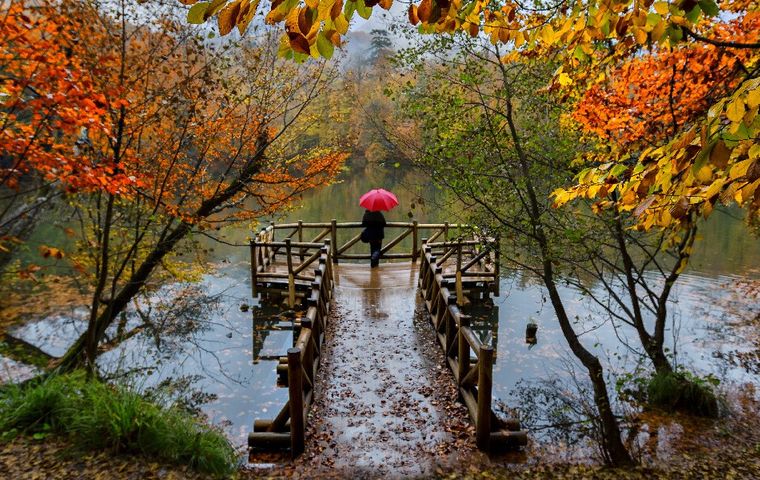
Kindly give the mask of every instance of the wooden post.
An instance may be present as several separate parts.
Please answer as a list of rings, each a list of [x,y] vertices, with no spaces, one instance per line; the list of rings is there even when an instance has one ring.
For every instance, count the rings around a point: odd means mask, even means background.
[[[303,242],[303,222],[302,220],[298,220],[298,242]],[[304,253],[305,255],[305,249],[302,247],[299,248],[299,253],[300,261],[303,262],[305,258]]]
[[[275,225],[273,221],[270,224],[271,229],[269,237],[270,237],[269,241],[271,242],[275,242],[275,229],[274,227]],[[275,251],[277,251],[270,247],[271,254],[271,258],[270,260],[273,264],[275,260]]]
[[[494,241],[495,243],[495,250],[494,281],[494,296],[500,296],[500,250],[501,246],[500,241],[500,234],[497,234]]]
[[[458,380],[461,387],[461,385],[463,380],[469,371],[470,367],[470,347],[464,333],[464,327],[470,327],[470,320],[468,316],[460,314],[458,320],[459,324],[458,337]]]
[[[458,241],[457,249],[456,272],[456,288],[457,304],[461,306],[464,304],[464,300],[462,284],[462,274],[461,270],[462,266],[462,244],[461,237]]]
[[[485,450],[489,447],[491,424],[491,414],[492,380],[493,356],[494,352],[493,347],[485,345],[481,345],[479,355],[478,364],[478,384],[477,389],[478,393],[476,429],[476,441],[477,445],[481,450]]]
[[[288,303],[291,308],[293,308],[295,304],[295,282],[293,270],[291,246],[291,241],[290,237],[285,239],[286,249],[286,255],[288,274]]]
[[[445,327],[445,339],[444,352],[446,357],[449,357],[449,353],[455,341],[456,329],[456,320],[452,314],[452,310],[449,306],[457,302],[456,299],[449,296],[448,301],[448,305],[444,313],[444,317],[446,322]]]
[[[337,238],[337,220],[332,218],[331,223],[331,243],[333,251],[334,252],[337,252],[338,247]],[[337,264],[338,260],[337,254],[333,253],[333,262]]]
[[[301,356],[301,352],[300,348],[290,348],[288,351],[288,381],[289,391],[290,421],[291,453],[294,458],[301,454],[304,450],[305,446],[304,405],[303,390]]]
[[[445,222],[444,225],[444,242],[447,242],[448,240],[448,234],[449,226],[449,222]]]
[[[257,286],[256,288],[257,280],[258,258],[256,250],[256,236],[250,241],[251,267],[251,282],[252,280],[251,293],[253,298],[256,298],[257,294]]]
[[[413,239],[412,254],[412,263],[416,263],[418,257],[420,252],[418,245],[418,221],[414,219],[412,227],[413,231],[412,232]]]

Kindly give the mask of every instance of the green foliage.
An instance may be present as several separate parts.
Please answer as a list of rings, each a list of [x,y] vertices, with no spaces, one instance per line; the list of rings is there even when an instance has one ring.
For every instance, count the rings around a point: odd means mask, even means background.
[[[714,418],[719,415],[718,401],[714,388],[718,385],[718,380],[711,376],[701,378],[684,371],[676,371],[678,372],[655,374],[647,384],[647,399],[649,404],[670,411],[678,411],[687,412],[695,415]]]
[[[96,381],[87,381],[81,373],[63,376],[56,376],[23,386],[6,386],[0,392],[0,431],[3,439],[13,438],[18,433],[28,434],[39,440],[49,433],[66,434],[76,447],[86,449],[107,449],[117,452],[143,454],[167,461],[185,464],[201,472],[217,475],[231,474],[236,466],[236,453],[223,434],[206,426],[179,409],[161,407],[147,401],[135,392]]]

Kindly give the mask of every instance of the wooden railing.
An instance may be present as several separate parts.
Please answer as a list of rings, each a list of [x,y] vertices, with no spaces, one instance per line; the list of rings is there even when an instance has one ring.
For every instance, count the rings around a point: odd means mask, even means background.
[[[329,250],[332,259],[332,252],[330,240],[326,240],[322,243],[312,242],[293,242],[291,238],[287,237],[282,241],[278,242],[274,240],[274,228],[269,227],[254,236],[250,243],[252,288],[252,296],[256,297],[258,293],[258,283],[269,283],[278,284],[287,282],[287,293],[288,303],[292,308],[295,304],[296,298],[303,297],[304,293],[297,292],[297,284],[302,285],[310,283],[315,276],[310,274],[309,267],[313,267],[320,262],[325,250]],[[276,254],[283,249],[287,270],[283,272],[268,269],[275,263]],[[326,267],[332,276],[331,263]]]
[[[528,438],[517,420],[500,420],[492,410],[493,365],[495,353],[492,347],[483,344],[470,326],[470,317],[461,312],[466,300],[499,293],[499,268],[498,239],[478,238],[448,240],[452,229],[458,229],[458,234],[469,230],[464,226],[447,224],[391,223],[386,228],[399,228],[403,231],[383,248],[387,252],[409,235],[413,236],[413,246],[406,253],[384,254],[385,258],[421,259],[419,274],[419,286],[438,338],[458,385],[461,399],[467,407],[476,428],[476,443],[480,449],[524,446]],[[345,259],[367,259],[370,255],[346,254],[347,250],[359,240],[358,234],[340,244],[337,232],[342,229],[361,229],[361,223],[304,223],[272,225],[262,230],[250,243],[251,257],[252,292],[254,296],[263,291],[286,297],[291,308],[299,299],[305,302],[305,314],[293,322],[298,336],[286,356],[279,357],[277,371],[288,385],[288,401],[273,419],[254,421],[254,430],[249,436],[249,445],[258,448],[281,448],[289,446],[294,457],[304,451],[305,424],[314,394],[314,387],[334,285],[333,263],[339,257]],[[322,229],[309,241],[303,241],[306,229]],[[417,236],[421,229],[434,233],[429,239],[423,238],[418,246]],[[275,231],[284,229],[291,230],[280,240],[275,239]],[[277,254],[286,257],[275,262]]]
[[[330,243],[319,244],[318,256],[312,255],[297,267],[288,269],[289,284],[293,285],[292,280],[305,270],[305,266],[317,262],[312,277],[300,276],[310,281],[307,296],[299,294],[299,298],[305,296],[306,310],[299,322],[295,322],[300,328],[294,347],[288,350],[287,357],[280,358],[280,364],[285,366],[287,372],[288,392],[288,400],[273,420],[256,419],[254,423],[254,431],[249,434],[248,442],[250,447],[273,448],[281,448],[289,446],[294,457],[303,452],[305,439],[305,424],[313,399],[316,373],[319,366],[322,346],[334,285]],[[276,249],[284,247],[288,251],[293,248],[302,248],[306,251],[315,248],[314,244],[284,242],[260,241],[251,245],[252,263],[261,262],[252,266],[253,280],[253,291],[255,295],[257,282],[269,277],[259,266],[272,264]],[[294,300],[295,289],[289,289],[290,301]]]
[[[465,294],[473,295],[478,288],[487,294],[489,290],[498,294],[498,255],[491,267],[484,263],[488,255],[497,255],[496,239],[433,243],[424,242],[419,275],[419,287],[441,346],[458,385],[461,399],[466,406],[476,429],[476,443],[480,449],[514,448],[527,445],[527,434],[520,430],[519,421],[513,419],[502,421],[494,413],[492,407],[493,364],[495,352],[491,346],[483,344],[470,327],[470,317],[461,312],[460,306],[464,303]],[[469,272],[473,266],[480,264],[478,271]],[[473,351],[475,356],[474,365],[471,357]],[[489,278],[492,285],[488,286]]]
[[[365,260],[370,258],[370,253],[348,253],[349,249],[360,242],[362,226],[360,222],[338,222],[334,219],[329,222],[307,222],[299,221],[295,223],[279,224],[272,224],[261,231],[260,236],[270,242],[276,242],[276,231],[284,230],[281,242],[287,239],[298,242],[316,243],[328,238],[333,246],[333,260],[336,264],[341,260]],[[445,223],[422,223],[413,222],[386,222],[386,232],[400,231],[392,238],[387,238],[382,248],[382,258],[389,259],[410,259],[414,262],[419,258],[421,251],[421,245],[420,240],[423,234],[431,242],[441,238],[445,241],[454,233],[461,234],[467,226],[464,225]],[[411,235],[411,245],[404,251],[400,251],[402,241]],[[344,231],[349,231],[350,236],[345,236]]]

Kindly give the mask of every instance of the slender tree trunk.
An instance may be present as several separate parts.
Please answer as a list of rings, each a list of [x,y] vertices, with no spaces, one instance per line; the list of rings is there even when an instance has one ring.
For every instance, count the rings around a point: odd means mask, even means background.
[[[109,302],[108,307],[96,316],[91,317],[87,332],[73,344],[59,361],[57,367],[61,371],[69,371],[83,365],[87,357],[85,353],[92,352],[97,353],[97,349],[104,336],[106,331],[121,311],[125,309],[131,300],[144,286],[152,273],[166,255],[170,253],[182,239],[190,233],[194,225],[183,220],[167,236],[157,243],[136,271]],[[241,191],[259,171],[262,163],[267,142],[265,134],[261,134],[257,153],[248,163],[236,181],[232,182],[225,190],[203,202],[192,218],[201,219],[207,218],[217,208],[222,205]]]
[[[113,217],[114,196],[109,193],[103,227],[101,232],[100,245],[101,258],[97,270],[97,281],[95,290],[92,297],[92,301],[90,309],[90,317],[84,343],[88,369],[91,374],[96,370],[95,365],[97,350],[97,344],[95,343],[96,333],[94,328],[97,323],[98,314],[100,310],[101,300],[108,278],[110,254],[110,241],[111,225]],[[107,304],[106,311],[110,308]]]
[[[590,353],[580,342],[573,328],[555,283],[551,261],[545,258],[543,262],[544,278],[544,283],[549,293],[550,299],[562,331],[573,353],[587,370],[594,390],[594,400],[599,416],[602,427],[602,436],[603,446],[611,464],[617,466],[633,465],[634,462],[622,441],[618,423],[612,410],[605,380],[603,368],[597,357]]]
[[[634,275],[633,261],[627,247],[622,223],[619,216],[614,219],[614,226],[613,230],[618,244],[618,248],[622,257],[626,280],[626,287],[631,303],[631,319],[644,350],[652,362],[657,374],[672,374],[673,368],[664,351],[664,336],[658,337],[649,333],[645,325]],[[667,319],[666,309],[662,316],[658,314],[655,320],[655,331],[664,331],[664,326]]]
[[[611,407],[602,365],[596,357],[583,346],[573,328],[556,285],[549,242],[544,231],[541,208],[533,183],[528,158],[523,149],[513,116],[513,107],[510,93],[507,89],[506,112],[505,117],[514,143],[527,194],[527,209],[535,238],[540,250],[543,270],[542,279],[547,289],[562,331],[573,353],[587,370],[594,389],[594,400],[601,422],[603,447],[611,464],[617,466],[627,466],[635,463],[623,443],[619,426]],[[507,77],[501,65],[505,80]]]

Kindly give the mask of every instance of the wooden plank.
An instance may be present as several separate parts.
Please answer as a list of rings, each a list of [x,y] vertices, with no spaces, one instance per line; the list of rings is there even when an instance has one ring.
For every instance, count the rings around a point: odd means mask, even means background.
[[[263,241],[258,243],[265,247],[286,247],[287,241],[291,241],[290,242],[291,247],[296,248],[303,248],[310,249],[314,248],[319,249],[324,245],[323,243],[313,242],[294,242],[290,239],[285,239],[286,241],[279,242],[275,241]]]
[[[356,235],[352,238],[345,244],[337,250],[336,254],[339,255],[343,252],[347,250],[352,246],[361,240],[361,231],[360,233]]]
[[[470,346],[475,352],[479,359],[480,349],[482,343],[475,333],[472,331],[471,327],[464,327],[459,329],[462,331],[465,338]]]
[[[248,436],[248,446],[255,449],[284,449],[291,445],[291,433],[251,432]]]
[[[412,233],[411,229],[407,229],[390,242],[385,245],[381,250],[381,254],[385,254],[387,252],[392,248],[399,243],[410,234]]]
[[[307,268],[322,255],[321,251],[317,251],[309,257],[306,261],[303,260],[303,256],[301,256],[301,264],[294,268],[293,273],[295,276]]]

